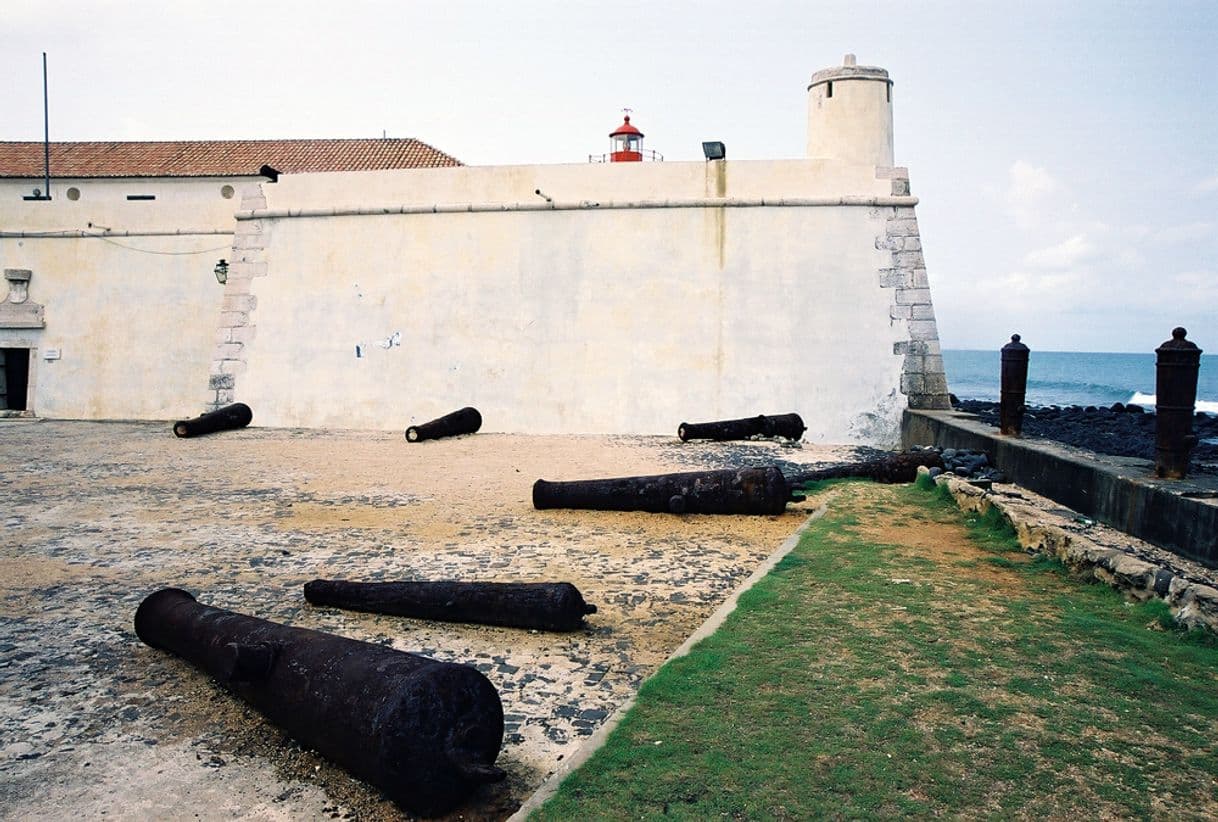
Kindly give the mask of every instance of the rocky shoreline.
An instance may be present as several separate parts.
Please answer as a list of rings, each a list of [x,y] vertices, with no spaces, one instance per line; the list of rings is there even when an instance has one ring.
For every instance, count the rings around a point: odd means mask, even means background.
[[[1083,406],[1052,406],[1028,407],[1024,415],[1022,429],[1023,436],[1047,439],[1106,455],[1155,460],[1155,416],[1152,410],[1137,405],[1117,403],[1109,407]],[[1194,432],[1200,440],[1192,455],[1193,469],[1203,473],[1218,473],[1218,415],[1199,413],[1194,416]],[[976,415],[981,421],[999,428],[999,406],[998,402],[968,399],[954,402],[956,410]]]

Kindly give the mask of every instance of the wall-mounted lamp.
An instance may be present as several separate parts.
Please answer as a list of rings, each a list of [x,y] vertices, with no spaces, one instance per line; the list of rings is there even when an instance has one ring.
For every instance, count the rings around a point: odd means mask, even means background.
[[[214,267],[214,273],[218,282],[222,285],[226,283],[227,279],[229,265],[225,259],[221,258]]]
[[[553,201],[552,197],[548,196],[539,189],[535,189],[535,194],[541,197],[548,203],[552,203]]]
[[[706,160],[721,160],[725,159],[726,151],[724,142],[714,141],[712,142],[703,142],[702,147]]]
[[[279,177],[281,172],[268,164],[264,164],[259,171],[259,175],[267,178],[270,183],[276,183]]]

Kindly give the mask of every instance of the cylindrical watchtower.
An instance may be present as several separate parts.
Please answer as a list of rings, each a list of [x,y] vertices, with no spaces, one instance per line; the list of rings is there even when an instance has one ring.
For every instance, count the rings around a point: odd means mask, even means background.
[[[842,66],[820,70],[813,74],[808,89],[808,158],[829,159],[855,164],[889,167],[894,165],[891,93],[892,81],[884,68],[857,65],[854,54],[846,54]]]

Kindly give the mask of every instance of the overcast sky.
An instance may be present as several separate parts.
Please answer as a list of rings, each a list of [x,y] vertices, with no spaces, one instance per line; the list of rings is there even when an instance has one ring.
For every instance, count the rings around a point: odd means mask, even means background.
[[[42,139],[41,52],[49,52],[51,140],[416,136],[470,164],[571,163],[604,150],[625,106],[653,148],[670,160],[701,160],[701,140],[723,140],[730,159],[799,158],[805,153],[807,79],[853,51],[861,64],[884,66],[894,78],[896,163],[910,167],[942,342],[947,348],[997,348],[1016,330],[1038,350],[1150,351],[1181,323],[1203,349],[1218,352],[1218,0],[1143,2],[768,2],[573,0],[342,2],[0,0],[0,140]]]

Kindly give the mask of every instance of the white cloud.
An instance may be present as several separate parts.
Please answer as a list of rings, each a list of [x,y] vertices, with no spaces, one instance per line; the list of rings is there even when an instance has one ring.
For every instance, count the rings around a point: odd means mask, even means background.
[[[1007,192],[1008,207],[1018,226],[1025,228],[1033,227],[1042,221],[1042,216],[1051,197],[1063,192],[1063,185],[1047,170],[1022,160],[1017,160],[1009,170],[1009,182]]]
[[[1172,278],[1182,295],[1186,296],[1192,304],[1203,303],[1218,304],[1218,272],[1212,271],[1188,271],[1179,273]]]
[[[1099,250],[1095,243],[1084,234],[1077,234],[1062,242],[1042,249],[1032,251],[1025,255],[1024,261],[1027,265],[1040,269],[1070,269],[1095,259],[1098,255]]]
[[[1155,243],[1170,244],[1200,240],[1215,237],[1218,233],[1218,224],[1208,221],[1198,221],[1166,227],[1155,232],[1152,239]]]

